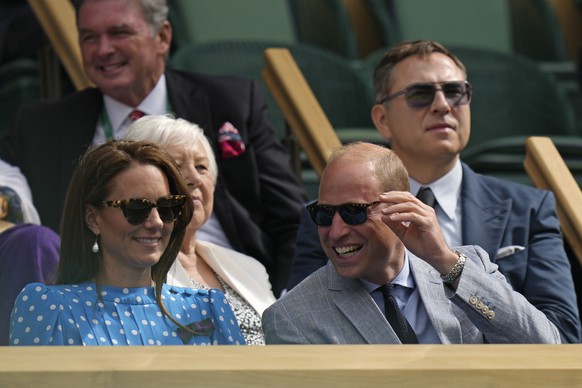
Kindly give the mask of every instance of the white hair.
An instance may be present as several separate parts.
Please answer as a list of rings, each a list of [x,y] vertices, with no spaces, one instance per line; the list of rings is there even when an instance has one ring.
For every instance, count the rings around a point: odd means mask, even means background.
[[[218,169],[214,153],[211,146],[202,129],[197,125],[181,118],[175,118],[169,115],[147,115],[141,118],[130,125],[124,138],[128,140],[141,141],[150,141],[165,149],[169,146],[178,146],[195,147],[200,141],[209,161],[209,169],[216,182],[218,173]]]

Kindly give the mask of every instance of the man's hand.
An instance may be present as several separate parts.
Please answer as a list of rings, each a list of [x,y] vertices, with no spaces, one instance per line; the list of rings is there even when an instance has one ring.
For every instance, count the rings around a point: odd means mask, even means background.
[[[382,210],[382,221],[390,227],[410,252],[426,261],[440,273],[445,274],[450,271],[458,260],[458,256],[448,247],[441,230],[434,209],[424,204],[410,193],[402,191],[393,191],[384,193],[380,197],[380,201],[387,204]]]

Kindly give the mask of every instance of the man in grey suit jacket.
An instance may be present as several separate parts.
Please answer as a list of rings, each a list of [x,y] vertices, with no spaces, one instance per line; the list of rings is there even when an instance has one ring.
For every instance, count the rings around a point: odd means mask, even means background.
[[[172,36],[171,26],[167,19],[168,8],[165,1],[121,0],[75,0],[81,51],[86,75],[97,86],[70,95],[58,101],[41,101],[22,108],[16,127],[0,144],[0,158],[19,167],[28,180],[42,223],[58,231],[68,184],[77,160],[92,144],[98,144],[111,137],[120,138],[129,123],[128,119],[115,121],[116,116],[126,117],[131,110],[137,108],[148,114],[172,114],[197,124],[203,129],[216,154],[219,171],[215,194],[215,222],[206,224],[208,234],[221,237],[213,241],[255,258],[266,267],[276,296],[286,286],[293,254],[301,204],[305,201],[305,195],[290,166],[289,157],[267,119],[267,110],[258,83],[238,77],[208,75],[166,70],[165,63]]]
[[[372,107],[372,118],[378,130],[391,144],[391,148],[402,160],[410,175],[411,193],[416,194],[422,186],[431,187],[436,198],[435,210],[449,246],[478,245],[484,249],[514,289],[545,314],[560,330],[563,342],[579,343],[581,338],[579,313],[571,270],[564,248],[556,211],[555,198],[551,192],[483,175],[477,174],[460,161],[459,155],[468,143],[470,134],[470,98],[472,90],[465,82],[467,75],[464,66],[455,55],[435,41],[404,42],[388,51],[376,68],[374,82],[378,103]],[[304,208],[297,238],[297,247],[288,288],[292,288],[312,272],[326,264],[327,260],[319,244],[315,227]]]
[[[330,261],[269,307],[263,314],[263,327],[267,344],[398,344],[406,339],[407,343],[560,343],[560,332],[548,318],[511,287],[482,249],[476,246],[467,246],[451,250],[445,241],[433,208],[425,204],[410,193],[406,169],[395,153],[384,147],[367,143],[355,143],[334,150],[322,175],[318,202],[310,206],[311,217],[317,225],[321,244]],[[413,340],[398,334],[399,323],[389,324],[391,310],[373,296],[376,288],[388,284],[393,294],[382,301],[396,298],[401,322],[407,321],[414,333]]]

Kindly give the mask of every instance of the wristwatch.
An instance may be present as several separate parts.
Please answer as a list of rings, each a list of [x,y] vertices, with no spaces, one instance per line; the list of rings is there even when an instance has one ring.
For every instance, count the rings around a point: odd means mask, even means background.
[[[467,258],[464,254],[458,251],[452,251],[457,254],[459,258],[451,270],[446,274],[441,276],[441,278],[444,283],[451,284],[460,276],[463,270],[465,262]]]

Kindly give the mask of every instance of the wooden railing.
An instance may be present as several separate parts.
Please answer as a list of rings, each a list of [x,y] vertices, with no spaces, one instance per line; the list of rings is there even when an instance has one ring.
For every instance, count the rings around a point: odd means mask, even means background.
[[[0,347],[0,387],[89,387],[93,388],[110,387],[172,387],[302,387],[459,387],[582,387],[582,345],[294,345],[270,345],[266,346],[225,346],[203,347],[178,346],[146,347]]]
[[[581,264],[582,264],[582,191],[559,153],[550,137],[531,137],[526,140],[526,156],[524,162],[525,169],[536,187],[551,190],[556,197],[558,214],[564,235]]]
[[[300,146],[304,151],[318,176],[322,173],[332,149],[342,145],[334,130],[288,49],[282,48],[270,48],[265,51],[265,67],[263,71],[263,78],[284,116],[287,123]]]

